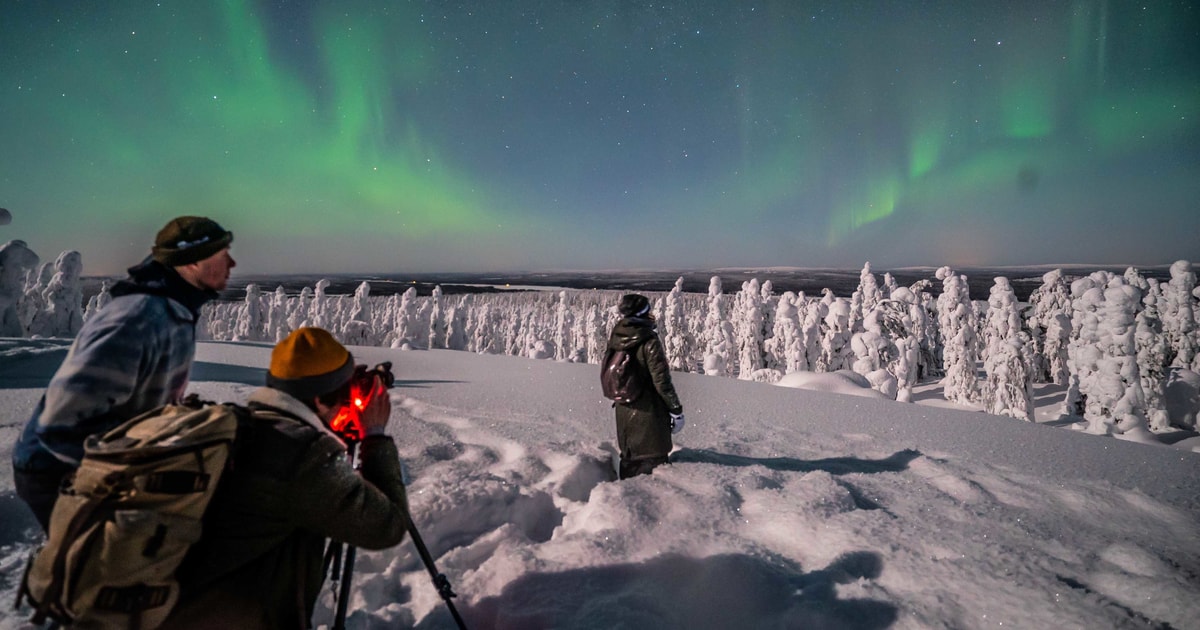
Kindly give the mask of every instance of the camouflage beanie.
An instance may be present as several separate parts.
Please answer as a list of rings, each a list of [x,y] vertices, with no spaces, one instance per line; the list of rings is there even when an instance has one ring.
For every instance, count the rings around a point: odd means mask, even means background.
[[[618,308],[619,313],[623,316],[628,317],[637,317],[645,315],[649,311],[650,305],[649,300],[645,296],[638,294],[627,294],[622,296]]]
[[[205,217],[182,216],[171,220],[158,232],[152,254],[155,260],[169,266],[181,266],[201,261],[229,246],[233,239],[233,233],[226,230],[214,221]]]

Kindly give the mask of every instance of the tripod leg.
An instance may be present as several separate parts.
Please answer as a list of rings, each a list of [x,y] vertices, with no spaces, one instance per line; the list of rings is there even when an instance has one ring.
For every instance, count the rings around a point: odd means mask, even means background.
[[[332,630],[344,630],[352,584],[356,551],[355,547],[347,545],[345,553],[344,563],[342,567],[341,583],[337,601],[335,620]]]

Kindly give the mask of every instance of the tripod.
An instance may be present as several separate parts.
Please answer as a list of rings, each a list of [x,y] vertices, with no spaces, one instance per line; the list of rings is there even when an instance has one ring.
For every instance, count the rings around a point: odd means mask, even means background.
[[[345,622],[352,584],[356,550],[354,546],[341,543],[332,543],[325,560],[326,571],[332,562],[335,582],[340,574],[335,619],[330,630],[346,630]],[[451,600],[458,595],[453,590],[448,578],[437,570],[433,558],[416,528],[409,512],[406,508],[403,512],[404,524],[422,561],[425,566],[440,597],[444,600],[460,630],[467,630],[465,623]],[[350,459],[355,469],[359,468],[357,441],[351,441],[348,446]]]

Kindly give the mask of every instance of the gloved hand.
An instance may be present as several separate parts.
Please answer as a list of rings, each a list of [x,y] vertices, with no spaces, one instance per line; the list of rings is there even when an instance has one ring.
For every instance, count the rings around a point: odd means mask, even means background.
[[[685,424],[685,419],[683,413],[676,414],[671,412],[670,416],[671,420],[671,428],[672,434],[676,434],[681,431]]]

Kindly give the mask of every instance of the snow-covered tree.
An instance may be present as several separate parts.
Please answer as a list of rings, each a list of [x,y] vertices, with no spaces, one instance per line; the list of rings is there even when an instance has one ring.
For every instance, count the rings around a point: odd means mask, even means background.
[[[857,331],[866,317],[883,297],[875,277],[871,270],[871,265],[869,261],[864,264],[860,274],[860,281],[857,289],[858,301],[852,301],[853,310],[852,315],[852,330]]]
[[[22,240],[11,240],[0,246],[0,336],[11,337],[23,337],[25,333],[24,325],[20,319],[18,306],[25,293],[25,280],[30,271],[38,265],[39,257]]]
[[[1160,315],[1163,327],[1163,332],[1172,351],[1172,366],[1190,368],[1197,355],[1197,331],[1195,299],[1193,292],[1196,287],[1196,275],[1192,270],[1190,262],[1182,259],[1172,264],[1170,268],[1171,280],[1162,287],[1163,291]]]
[[[850,368],[854,359],[851,345],[852,333],[850,326],[852,308],[850,301],[843,299],[835,299],[828,305],[828,309],[823,321],[821,347],[816,364],[816,371],[823,372],[829,372]]]
[[[853,334],[851,340],[851,349],[854,355],[854,359],[851,365],[853,371],[864,376],[881,368],[886,364],[886,355],[888,351],[888,341],[873,330],[864,330]],[[864,326],[871,326],[874,324],[870,321],[871,311],[864,320]]]
[[[1095,383],[1093,376],[1097,369],[1101,356],[1098,344],[1100,340],[1100,313],[1104,300],[1103,290],[1110,276],[1107,272],[1099,271],[1087,277],[1078,279],[1071,283],[1072,308],[1071,331],[1068,347],[1068,386],[1064,401],[1064,414],[1083,417],[1089,404],[1088,398]]]
[[[974,309],[969,297],[969,291],[965,276],[961,276],[948,267],[942,267],[937,272],[937,278],[943,282],[943,291],[937,301],[939,324],[943,340],[943,359],[945,375],[943,382],[944,395],[947,400],[961,404],[971,404],[978,400],[978,386],[976,374],[978,347]]]
[[[808,300],[802,291],[797,294],[795,302],[803,340],[804,357],[807,370],[821,371],[823,368],[820,362],[825,331],[823,327],[825,319],[828,314],[828,304],[822,300]]]
[[[894,310],[893,318],[897,319],[897,336],[893,339],[896,355],[888,369],[895,376],[897,388],[897,400],[901,402],[911,402],[913,388],[919,380],[921,373],[921,337],[927,334],[926,330],[925,313],[920,303],[921,298],[906,287],[892,287],[889,298],[880,304],[890,303],[895,306],[883,308],[884,312]]]
[[[731,323],[726,313],[721,280],[717,275],[710,279],[707,315],[704,324],[705,341],[704,372],[709,375],[729,376],[733,374],[733,355],[737,347]]]
[[[342,326],[341,337],[342,342],[347,345],[371,345],[375,336],[372,324],[372,307],[369,299],[370,287],[369,282],[363,281],[357,287],[352,301],[352,305],[349,317]]]
[[[679,277],[676,281],[673,288],[666,296],[662,320],[662,343],[664,347],[664,351],[671,369],[689,372],[694,370],[690,360],[693,353],[694,342],[687,326],[686,313],[682,297],[683,278]]]
[[[1027,358],[1028,335],[1022,331],[1020,315],[1015,294],[1007,277],[995,277],[989,298],[989,306],[984,337],[986,341],[983,351],[984,368],[987,376],[982,389],[982,400],[985,410],[989,413],[1033,421],[1032,367]]]
[[[887,297],[892,295],[899,287],[895,279],[890,272],[885,272],[882,286],[880,294],[881,299],[887,298]]]
[[[299,294],[289,305],[287,325],[289,331],[299,328],[309,326],[309,320],[313,298],[313,289],[307,286],[302,288]]]
[[[111,302],[112,298],[109,287],[108,281],[104,280],[98,293],[89,298],[88,302],[83,314],[83,320],[85,323]]]
[[[763,282],[760,286],[760,307],[761,317],[760,331],[758,337],[763,341],[760,345],[760,349],[763,355],[762,362],[765,366],[766,360],[765,356],[766,352],[765,343],[770,337],[774,328],[774,320],[777,304],[779,298],[774,295],[773,284],[769,279]]]
[[[573,343],[574,339],[572,331],[574,324],[574,315],[571,310],[571,301],[570,294],[566,291],[561,291],[558,296],[555,314],[553,342],[555,346],[555,361],[569,361],[573,355]]]
[[[446,348],[454,350],[466,350],[468,345],[466,326],[467,313],[471,308],[473,297],[472,293],[461,296],[457,304],[450,308],[446,316],[447,326]]]
[[[799,319],[799,314],[795,305],[796,295],[790,291],[782,294],[776,304],[771,335],[764,343],[765,366],[785,374],[809,369],[804,344],[804,338]]]
[[[29,324],[29,334],[46,337],[75,337],[82,325],[82,292],[80,284],[80,277],[82,270],[82,258],[78,251],[65,251],[57,258],[53,265],[53,274],[41,294],[42,309],[34,314]]]
[[[1098,342],[1096,346],[1099,356],[1085,407],[1085,415],[1089,432],[1099,434],[1147,433],[1148,429],[1144,413],[1145,403],[1137,361],[1135,319],[1135,313],[1141,300],[1140,290],[1126,283],[1122,276],[1112,276],[1106,286],[1093,288],[1092,293],[1102,291],[1103,301],[1098,312]]]
[[[494,333],[496,325],[493,309],[489,303],[483,303],[474,312],[474,316],[469,322],[475,324],[470,329],[471,340],[468,347],[473,351],[480,354],[497,354],[496,348],[497,344]]]
[[[1041,355],[1044,361],[1049,378],[1049,382],[1059,385],[1067,384],[1070,377],[1069,373],[1068,350],[1072,329],[1072,319],[1067,312],[1051,314],[1044,323],[1045,329],[1043,340],[1044,344]]]
[[[245,289],[244,309],[235,324],[234,331],[234,341],[263,341],[261,333],[264,327],[264,313],[261,300],[261,291],[257,284],[249,283]]]
[[[30,329],[33,321],[37,314],[45,309],[43,292],[48,286],[55,272],[53,262],[44,262],[35,270],[30,270],[26,277],[24,292],[18,302],[17,310],[23,331],[22,336],[31,334]]]
[[[1147,281],[1146,289],[1143,295],[1143,307],[1135,317],[1135,346],[1137,350],[1137,362],[1145,403],[1145,414],[1151,431],[1164,431],[1169,429],[1170,423],[1165,400],[1165,389],[1169,372],[1170,354],[1166,339],[1162,332],[1158,303],[1161,298],[1161,288],[1156,280]]]
[[[415,287],[410,286],[401,296],[396,307],[393,317],[394,328],[390,347],[408,350],[423,347],[423,338],[428,339],[428,334],[422,335],[417,326],[416,305],[417,296]]]
[[[321,279],[316,283],[313,294],[310,306],[311,310],[307,318],[311,326],[323,328],[330,330],[332,329],[331,305],[330,300],[325,291],[329,286],[331,282],[327,279]]]
[[[276,342],[283,340],[292,331],[288,327],[288,298],[284,287],[279,285],[272,296],[267,318],[268,332],[267,339]]]
[[[1033,346],[1034,381],[1064,384],[1067,380],[1066,351],[1070,327],[1071,304],[1070,289],[1060,270],[1056,269],[1042,275],[1043,282],[1030,296],[1029,318],[1027,323]]]
[[[757,279],[751,279],[743,283],[741,291],[736,295],[733,326],[738,346],[738,379],[750,380],[754,372],[764,367],[762,350],[763,340],[763,321],[761,288]]]
[[[592,303],[587,309],[584,328],[586,332],[586,350],[588,363],[598,364],[602,361],[607,349],[608,332],[603,311],[598,303]]]
[[[910,388],[914,381],[907,371],[910,365],[903,353],[907,348],[911,325],[907,317],[908,303],[899,300],[881,299],[876,301],[871,310],[864,312],[862,326],[863,330],[855,333],[851,340],[851,348],[855,356],[851,369],[867,378],[875,388],[891,398],[898,397],[901,384]],[[905,362],[903,376],[899,373],[902,358]],[[901,297],[911,297],[911,293],[907,296],[897,290]],[[887,373],[886,377],[875,372],[882,371]]]
[[[942,375],[941,359],[942,353],[937,322],[936,301],[928,289],[932,285],[928,279],[922,279],[907,289],[909,294],[913,296],[913,300],[902,300],[909,303],[908,319],[910,323],[911,337],[917,345],[917,354],[913,366],[915,380],[919,381],[924,378]],[[892,293],[895,300],[895,294],[905,288],[901,287]]]
[[[427,347],[431,349],[446,347],[446,331],[445,312],[443,304],[443,291],[440,285],[434,285],[430,299],[429,334],[427,343]]]

